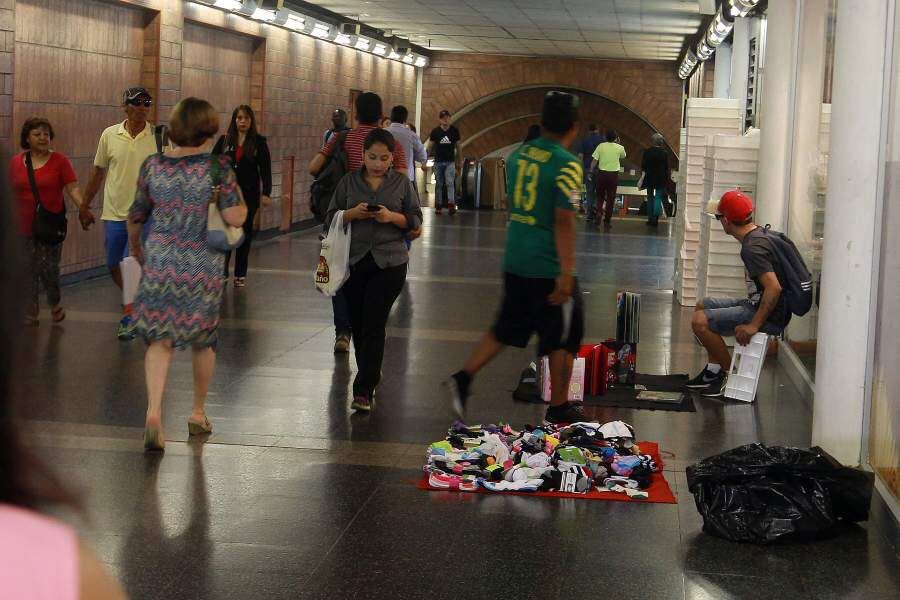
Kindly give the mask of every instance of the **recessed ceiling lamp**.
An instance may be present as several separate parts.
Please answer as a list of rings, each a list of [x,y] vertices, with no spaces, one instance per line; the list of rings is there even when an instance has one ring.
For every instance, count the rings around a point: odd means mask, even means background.
[[[329,37],[331,32],[331,29],[329,25],[321,22],[316,22],[313,27],[311,34],[313,36],[321,39],[325,39]]]
[[[380,43],[376,43],[374,48],[373,48],[372,52],[377,55],[384,56],[387,52],[387,48],[384,44]]]
[[[243,4],[240,0],[216,0],[213,6],[223,9],[228,10],[236,11],[242,8]]]
[[[354,46],[356,49],[365,51],[369,50],[371,43],[367,38],[359,37]]]
[[[417,67],[425,67],[427,64],[427,60],[426,58],[422,56],[418,56],[413,64]]]
[[[299,32],[304,30],[306,23],[305,18],[295,14],[289,14],[286,20],[285,19],[284,27]]]

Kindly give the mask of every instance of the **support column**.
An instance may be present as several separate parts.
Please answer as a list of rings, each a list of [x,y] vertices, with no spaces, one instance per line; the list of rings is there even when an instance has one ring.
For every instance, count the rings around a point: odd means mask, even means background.
[[[733,30],[730,79],[730,98],[740,100],[741,114],[746,116],[746,103],[749,66],[750,18],[736,18]]]
[[[867,0],[840,0],[837,4],[831,142],[825,229],[812,440],[844,464],[859,465],[862,455],[863,421],[871,346],[871,296],[880,232],[877,228],[878,206],[884,200],[881,174],[884,92],[891,79],[886,63],[887,21],[891,2],[871,2]]]
[[[775,230],[785,231],[785,210],[787,201],[792,137],[792,114],[794,94],[794,78],[796,67],[796,31],[799,0],[780,0],[769,4],[767,15],[767,31],[765,68],[762,74],[762,95],[759,108],[760,130],[759,165],[756,198],[756,223],[771,224]]]
[[[731,98],[729,88],[730,88],[732,59],[732,48],[730,44],[723,43],[716,49],[715,56],[715,62],[713,96],[717,98]]]

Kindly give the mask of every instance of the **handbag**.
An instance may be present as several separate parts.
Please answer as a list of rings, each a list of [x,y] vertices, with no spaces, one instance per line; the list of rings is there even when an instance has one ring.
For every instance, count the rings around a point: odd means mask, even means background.
[[[339,210],[335,214],[331,223],[327,236],[322,240],[320,254],[314,276],[316,288],[326,296],[335,296],[349,277],[350,273],[349,264],[349,256],[351,237],[352,223],[343,224],[343,211]]]
[[[221,184],[221,166],[218,156],[213,156],[211,170],[213,184],[208,207],[207,242],[211,249],[221,252],[228,252],[240,246],[244,238],[243,228],[231,226],[225,222],[218,206]],[[240,189],[235,190],[240,196]],[[243,198],[240,203],[243,204]]]
[[[31,190],[35,200],[35,214],[32,221],[32,235],[35,240],[47,244],[58,244],[63,242],[66,238],[68,226],[65,208],[58,213],[47,210],[42,204],[36,182],[31,153],[27,152],[24,156]]]

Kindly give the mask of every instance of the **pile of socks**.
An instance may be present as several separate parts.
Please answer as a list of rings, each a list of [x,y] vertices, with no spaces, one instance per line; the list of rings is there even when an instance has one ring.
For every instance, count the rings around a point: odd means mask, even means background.
[[[659,469],[652,457],[640,454],[640,448],[634,441],[634,429],[622,421],[606,423],[575,423],[565,427],[548,426],[527,426],[521,431],[514,430],[509,424],[469,426],[457,420],[451,427],[445,439],[431,444],[427,449],[425,469],[430,487],[464,491],[474,491],[481,488],[494,492],[517,491],[554,491],[585,493],[592,490],[624,494],[636,498],[648,498],[644,490],[651,485],[651,475]]]

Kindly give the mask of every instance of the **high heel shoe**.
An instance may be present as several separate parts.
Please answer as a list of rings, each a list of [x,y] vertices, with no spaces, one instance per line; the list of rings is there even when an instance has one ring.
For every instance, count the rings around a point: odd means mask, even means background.
[[[204,417],[204,423],[199,423],[188,418],[188,423],[189,435],[199,435],[208,434],[212,432],[212,426],[208,418]]]
[[[160,428],[155,426],[146,425],[144,435],[144,451],[164,451],[165,445],[164,437],[163,439]]]

